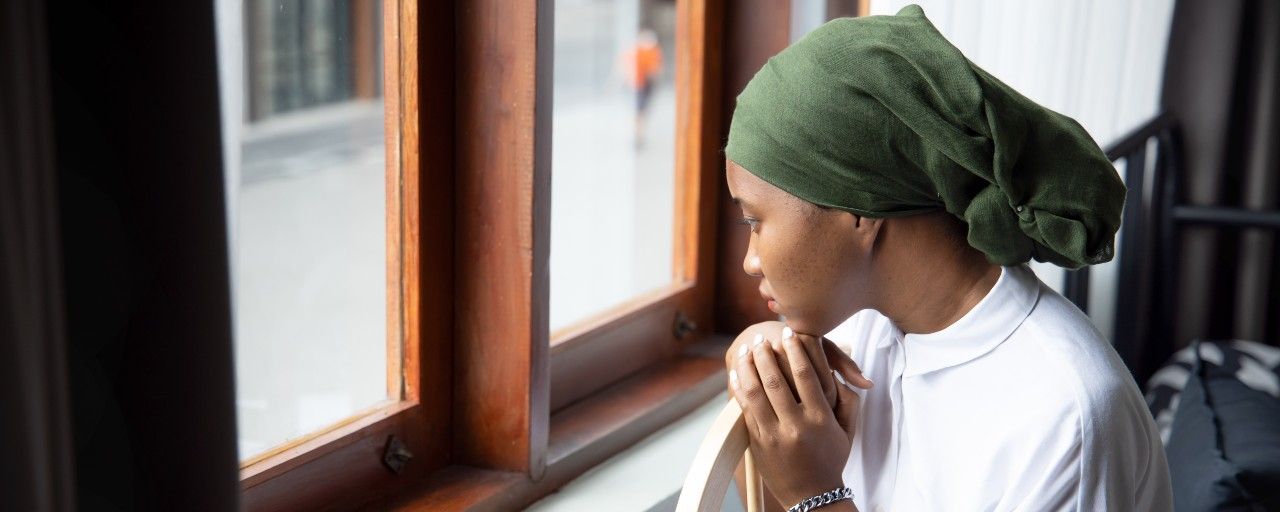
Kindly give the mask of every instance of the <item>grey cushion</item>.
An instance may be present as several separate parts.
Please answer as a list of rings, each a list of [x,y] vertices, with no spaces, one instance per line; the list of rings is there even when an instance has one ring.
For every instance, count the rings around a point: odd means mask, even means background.
[[[1176,400],[1176,408],[1166,446],[1173,486],[1175,509],[1181,511],[1233,510],[1280,510],[1280,400],[1267,391],[1251,387],[1246,381],[1257,376],[1240,379],[1237,374],[1260,361],[1239,359],[1252,357],[1242,352],[1226,357],[1222,346],[1196,343],[1191,347],[1194,356],[1187,380]]]

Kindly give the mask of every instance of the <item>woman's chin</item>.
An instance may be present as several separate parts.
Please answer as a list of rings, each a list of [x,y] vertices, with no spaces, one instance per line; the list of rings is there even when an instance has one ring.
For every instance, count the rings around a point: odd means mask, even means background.
[[[843,322],[846,318],[836,318],[832,311],[814,312],[808,312],[784,309],[782,314],[784,322],[796,332],[814,336],[823,336],[834,329]]]
[[[813,322],[811,317],[803,315],[789,315],[784,312],[782,315],[785,324],[798,333],[816,336],[821,336],[830,330],[822,330],[821,323]]]

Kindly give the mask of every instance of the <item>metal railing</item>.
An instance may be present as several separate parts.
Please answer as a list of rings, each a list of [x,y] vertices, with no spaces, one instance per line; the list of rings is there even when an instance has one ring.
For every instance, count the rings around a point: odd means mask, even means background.
[[[1183,228],[1194,225],[1226,229],[1254,228],[1280,230],[1280,211],[1260,211],[1226,207],[1185,205],[1179,202],[1183,199],[1179,132],[1175,120],[1167,113],[1161,113],[1109,146],[1104,153],[1114,162],[1124,161],[1128,196],[1123,209],[1119,253],[1119,266],[1113,342],[1118,352],[1138,381],[1142,383],[1173,353],[1175,346],[1173,324],[1179,267],[1178,252]],[[1083,311],[1088,312],[1089,266],[1065,274],[1064,295]],[[1155,160],[1148,170],[1147,158],[1154,149]]]

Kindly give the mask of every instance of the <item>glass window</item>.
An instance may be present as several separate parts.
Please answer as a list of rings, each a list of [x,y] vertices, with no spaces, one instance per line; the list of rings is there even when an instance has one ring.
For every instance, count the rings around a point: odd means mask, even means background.
[[[388,299],[387,196],[388,170],[382,92],[381,6],[378,1],[306,0],[218,0],[220,79],[227,160],[227,191],[233,287],[237,417],[241,461],[250,460],[289,442],[325,429],[392,398],[399,366],[388,362]]]
[[[675,2],[658,0],[559,0],[555,3],[553,144],[550,267],[550,326],[553,332],[581,323],[636,297],[673,283],[675,168],[675,111],[674,62]]]

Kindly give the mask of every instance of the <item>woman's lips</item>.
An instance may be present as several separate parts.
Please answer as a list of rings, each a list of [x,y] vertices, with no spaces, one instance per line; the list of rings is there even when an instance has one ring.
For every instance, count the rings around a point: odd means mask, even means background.
[[[762,289],[760,289],[760,295],[766,302],[768,309],[776,314],[780,314],[780,307],[776,300],[767,293]]]

